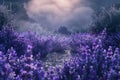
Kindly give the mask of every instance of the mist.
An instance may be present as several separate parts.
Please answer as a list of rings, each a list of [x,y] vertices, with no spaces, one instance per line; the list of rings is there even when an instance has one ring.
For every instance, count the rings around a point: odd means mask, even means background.
[[[58,0],[60,1],[53,0],[49,1],[49,0],[32,0],[25,5],[25,7],[27,11],[27,13],[30,19],[32,19],[40,24],[45,29],[52,31],[57,29],[61,26],[65,26],[72,29],[77,29],[79,30],[83,28],[87,28],[88,26],[91,22],[93,12],[94,12],[92,8],[85,6],[85,2],[84,4],[82,0]]]
[[[16,26],[18,31],[34,31],[39,33],[42,32],[52,32],[56,30],[61,26],[64,26],[68,28],[69,30],[76,31],[88,30],[89,29],[91,24],[93,20],[93,16],[99,11],[100,11],[101,8],[106,7],[106,8],[116,3],[119,3],[120,1],[120,0],[85,0],[23,0],[19,1],[9,0],[4,0],[4,3],[12,3],[16,5],[17,7],[17,9],[13,9],[14,12],[16,12],[16,20],[14,25]]]

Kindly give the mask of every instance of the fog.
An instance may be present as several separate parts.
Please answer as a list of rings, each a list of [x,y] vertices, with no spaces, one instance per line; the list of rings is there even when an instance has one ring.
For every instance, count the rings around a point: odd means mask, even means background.
[[[26,0],[16,1],[16,4],[14,0],[4,0],[4,3],[8,3],[10,2],[15,4],[18,5],[19,7],[16,12],[19,15],[15,16],[17,17],[16,21],[16,25],[18,28],[18,30],[23,31],[29,30],[38,32],[38,33],[43,31],[44,32],[48,32],[48,31],[52,32],[56,30],[61,26],[66,26],[69,30],[78,31],[85,30],[89,29],[90,26],[88,26],[92,23],[94,14],[98,11],[103,7],[108,7],[114,4],[115,3],[119,3],[120,1],[120,0],[86,0]],[[21,5],[23,6],[20,7],[20,5]]]

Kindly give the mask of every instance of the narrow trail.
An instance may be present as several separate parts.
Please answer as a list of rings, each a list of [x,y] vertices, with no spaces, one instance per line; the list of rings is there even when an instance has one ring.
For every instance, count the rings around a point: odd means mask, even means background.
[[[66,50],[65,53],[54,53],[48,54],[46,58],[43,60],[43,64],[45,68],[47,68],[51,66],[55,66],[58,65],[56,66],[62,67],[62,65],[64,61],[68,61],[72,56],[70,52],[70,50]]]

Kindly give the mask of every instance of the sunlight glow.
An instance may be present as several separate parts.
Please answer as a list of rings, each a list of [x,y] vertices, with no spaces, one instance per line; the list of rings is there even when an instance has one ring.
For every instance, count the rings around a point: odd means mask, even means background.
[[[27,8],[28,10],[33,13],[48,13],[49,12],[51,14],[59,14],[59,16],[64,16],[68,14],[69,12],[73,12],[72,11],[78,2],[80,2],[80,0],[32,0],[28,3]]]

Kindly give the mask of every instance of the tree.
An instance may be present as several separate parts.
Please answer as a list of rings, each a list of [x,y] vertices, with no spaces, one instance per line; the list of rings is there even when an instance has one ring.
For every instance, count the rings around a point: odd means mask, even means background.
[[[6,26],[11,24],[14,20],[14,18],[10,10],[8,10],[6,6],[2,5],[0,5],[0,30],[4,27],[2,26]]]
[[[101,32],[105,27],[106,29],[108,34],[116,33],[120,32],[120,4],[116,4],[114,5],[108,9],[106,10],[104,7],[99,14],[97,15],[99,16],[95,16],[94,19],[91,30],[92,30],[93,33],[97,33]]]
[[[71,33],[68,29],[68,28],[64,26],[60,26],[56,32],[61,33],[59,34],[70,35]]]

